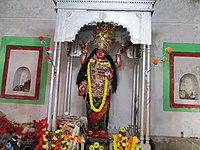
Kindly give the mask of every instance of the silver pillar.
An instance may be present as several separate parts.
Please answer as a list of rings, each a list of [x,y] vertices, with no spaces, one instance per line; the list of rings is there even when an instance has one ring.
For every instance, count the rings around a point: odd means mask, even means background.
[[[147,80],[145,80],[146,76],[145,78],[146,72],[146,45],[142,45],[142,85],[141,89],[142,87],[141,91],[142,89],[141,102],[141,117],[140,132],[140,137],[142,144],[144,141],[144,126],[145,110],[145,101],[146,85],[145,81]]]
[[[142,67],[140,66],[142,66],[142,62],[141,60],[142,56],[139,60],[138,58],[137,71],[137,94],[136,92],[137,96],[137,104],[138,102],[137,106],[138,108],[137,121],[136,121],[138,129],[142,128],[140,126],[140,125],[141,121],[140,123],[141,109],[141,104],[142,90],[141,91],[142,87],[141,89],[142,85],[142,80],[141,73],[142,75],[141,71]],[[141,49],[140,50],[141,52]]]
[[[69,75],[70,65],[70,51],[68,46],[67,59],[67,63],[66,72],[66,76],[65,81],[66,79],[65,86],[65,93],[64,97],[65,95],[64,99],[63,112],[63,113],[68,112],[69,114],[69,105],[68,107],[69,103],[68,95],[69,89],[69,77],[70,73]]]
[[[54,89],[55,89],[54,92],[54,103],[53,112],[52,127],[52,131],[55,131],[57,127],[56,123],[57,119],[58,107],[59,91],[59,87],[60,73],[60,66],[61,50],[61,42],[59,42],[58,45],[58,50],[57,61],[56,66],[55,64],[57,70],[56,71],[56,77]]]
[[[133,127],[135,123],[135,121],[136,113],[135,115],[136,109],[136,63],[134,59],[133,61],[133,70],[132,85],[132,98],[131,109],[132,107],[131,112],[131,126]]]
[[[139,88],[139,67],[138,60],[136,60],[135,67],[136,71],[136,75],[135,80],[136,80],[135,91],[135,109],[133,110],[135,110],[134,114],[135,112],[134,122],[134,126],[137,127],[138,125],[137,121],[138,123],[137,116],[138,118],[139,101],[138,102],[139,98],[139,92],[138,94]]]
[[[69,75],[69,81],[68,85],[69,85],[68,93],[67,97],[68,95],[68,107],[67,108],[70,115],[71,109],[71,100],[72,86],[72,74],[73,62],[73,58],[74,57],[70,56],[70,62]]]
[[[147,95],[147,99],[146,106],[147,104],[146,108],[147,110],[146,114],[147,112],[146,116],[147,114],[146,119],[146,143],[149,144],[150,140],[150,107],[151,97],[150,93],[151,89],[151,78],[150,74],[151,72],[149,71],[148,73],[146,70],[146,85],[147,93],[146,91]],[[147,47],[147,70],[151,70],[150,69],[151,65],[150,46],[149,44]]]
[[[74,55],[75,54],[77,53],[77,46],[75,46],[77,42],[77,39],[76,42],[71,45],[68,44],[68,48],[67,61],[67,66],[66,77],[65,92],[64,104],[63,109],[65,114],[66,111],[68,115],[70,115],[71,109],[71,98],[72,82],[72,76],[73,60],[73,56],[71,56],[72,52],[71,52],[72,50]]]
[[[138,105],[138,110],[137,114],[138,112],[137,124],[139,131],[141,128],[140,124],[141,126],[141,106],[142,92],[142,55],[139,60],[138,58],[138,63],[137,70],[138,68],[137,73],[137,82],[138,80],[137,89],[137,96],[138,102],[137,107]],[[140,51],[142,51],[142,47],[140,47]]]
[[[54,86],[54,82],[56,70],[56,68],[52,66],[51,75],[50,89],[48,108],[47,121],[48,125],[47,129],[49,132],[52,128],[52,104],[53,96]],[[55,65],[56,62],[57,48],[58,43],[56,41],[55,43],[53,55],[53,64]]]

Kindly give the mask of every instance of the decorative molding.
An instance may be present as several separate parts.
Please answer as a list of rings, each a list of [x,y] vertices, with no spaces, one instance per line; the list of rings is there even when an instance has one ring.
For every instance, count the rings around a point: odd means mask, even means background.
[[[103,21],[105,21],[103,20],[107,17],[106,13],[102,12],[99,14],[99,19]]]
[[[112,22],[116,26],[120,25],[127,29],[132,43],[135,44],[151,44],[151,21],[150,23],[151,17],[151,13],[147,10],[143,12],[139,11],[131,11],[129,10],[142,9],[140,10],[148,9],[152,7],[149,3],[154,1],[148,1],[148,4],[144,4],[143,3],[147,1],[131,1],[127,0],[123,1],[104,1],[106,0],[101,1],[97,0],[96,1],[88,0],[85,1],[81,0],[73,0],[69,1],[63,0],[59,0],[59,2],[67,3],[69,5],[60,4],[61,8],[58,9],[55,37],[54,40],[56,42],[62,42],[67,41],[72,42],[82,27],[85,25],[95,24],[102,21],[107,22]],[[133,6],[128,4],[131,3],[142,4],[140,5],[136,5]],[[88,7],[95,9],[89,10],[85,9],[87,4]],[[106,9],[100,11],[98,6]],[[125,5],[117,5],[121,3],[125,3]],[[115,11],[116,7],[118,10],[118,6],[120,7],[119,10]],[[97,3],[102,3],[101,6]],[[111,5],[106,5],[108,2]],[[113,3],[117,3],[116,5]],[[91,2],[91,4],[88,3]]]
[[[141,1],[135,0],[108,0],[110,1],[106,0],[57,0],[58,4],[59,2],[64,3],[62,2],[71,3],[129,3],[133,4],[131,3],[142,4],[150,4],[155,3],[155,0],[139,0]]]
[[[89,11],[98,10],[105,10],[130,11],[153,11],[152,7],[155,2],[155,0],[118,0],[120,1],[114,0],[58,0],[57,3],[56,8],[59,9],[78,10],[87,10],[85,11],[91,10]]]
[[[86,25],[97,24],[95,23],[103,21],[107,22],[111,22],[116,26],[120,26],[120,25],[127,29],[127,33],[128,32],[132,42],[135,44],[143,44],[145,43],[150,44],[150,39],[146,38],[146,36],[142,33],[144,33],[148,32],[143,30],[147,30],[142,27],[142,22],[145,22],[145,20],[142,21],[144,13],[128,12],[119,13],[109,12],[108,11],[104,12],[86,12],[78,11],[72,12],[66,11],[65,17],[61,15],[61,16],[65,18],[64,24],[57,27],[61,28],[62,27],[64,29],[59,29],[60,33],[59,34],[55,36],[55,41],[59,42],[60,41],[62,42],[67,41],[72,42],[82,27]],[[128,19],[123,19],[126,18]]]

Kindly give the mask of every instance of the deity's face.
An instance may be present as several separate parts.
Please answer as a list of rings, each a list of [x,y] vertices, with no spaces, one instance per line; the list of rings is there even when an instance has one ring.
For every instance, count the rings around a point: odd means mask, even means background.
[[[98,59],[104,59],[106,55],[105,51],[101,49],[99,49],[96,51],[96,55]]]

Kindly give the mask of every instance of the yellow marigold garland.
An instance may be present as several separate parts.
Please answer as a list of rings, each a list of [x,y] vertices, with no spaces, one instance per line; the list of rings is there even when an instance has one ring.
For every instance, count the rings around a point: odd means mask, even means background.
[[[90,65],[93,60],[92,57],[89,61],[88,65],[87,66],[87,72],[88,86],[89,102],[92,110],[95,112],[101,112],[101,111],[103,108],[104,107],[107,95],[108,88],[109,82],[107,76],[105,76],[104,92],[102,100],[102,102],[99,108],[95,108],[93,101],[92,93],[92,89],[91,86],[92,88],[91,77],[90,70],[91,72],[90,67]],[[110,63],[111,62],[108,62],[108,66],[107,67],[109,68],[111,66]]]
[[[130,136],[129,139],[127,136],[123,136],[120,134],[117,134],[113,135],[113,149],[116,150],[135,150],[137,145],[138,148],[141,148],[141,145],[138,145],[140,141],[139,141],[138,137],[134,136]]]

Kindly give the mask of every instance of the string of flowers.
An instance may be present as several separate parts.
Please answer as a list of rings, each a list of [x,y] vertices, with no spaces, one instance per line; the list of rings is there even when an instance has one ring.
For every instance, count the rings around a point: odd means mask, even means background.
[[[61,124],[59,120],[57,120],[57,129],[53,134],[53,136],[51,136],[49,132],[46,129],[46,127],[41,130],[37,135],[38,139],[38,144],[35,148],[34,150],[43,150],[41,149],[48,150],[67,150],[69,148],[70,144],[74,142],[75,141],[79,142],[78,143],[82,142],[83,139],[79,136],[81,135],[75,134],[74,137],[71,131],[71,127],[67,124]]]
[[[49,63],[55,68],[56,68],[53,62],[51,54],[52,54],[52,50],[51,50],[50,46],[48,46],[46,45],[46,41],[45,41],[43,36],[39,36],[38,39],[42,45],[43,45],[45,50],[47,54],[44,58],[47,62],[48,60],[48,64]]]
[[[168,52],[169,55],[172,51],[172,48],[171,47],[167,47],[166,49],[165,47],[165,51],[162,56],[158,58],[159,57],[153,57],[151,62],[155,65],[152,65],[150,69],[146,71],[146,74],[151,71],[151,69],[157,65],[160,61],[162,62],[166,62],[167,61],[167,57],[165,56]]]
[[[128,137],[126,134],[126,130],[123,126],[122,128],[121,126],[120,131],[118,134],[114,134],[113,137],[113,149],[116,150],[134,150],[137,148],[135,147],[140,148],[141,148],[140,141],[137,136],[132,136]]]
[[[97,108],[94,106],[92,94],[92,86],[91,79],[91,75],[90,72],[91,74],[90,66],[92,61],[93,63],[93,61],[92,57],[89,61],[89,62],[87,66],[87,72],[88,86],[89,102],[92,110],[95,112],[100,112],[103,108],[105,104],[107,94],[109,81],[108,80],[107,76],[105,76],[104,92],[101,105],[100,104],[99,108]],[[112,67],[111,66],[110,62],[108,62],[107,67],[108,68]]]

